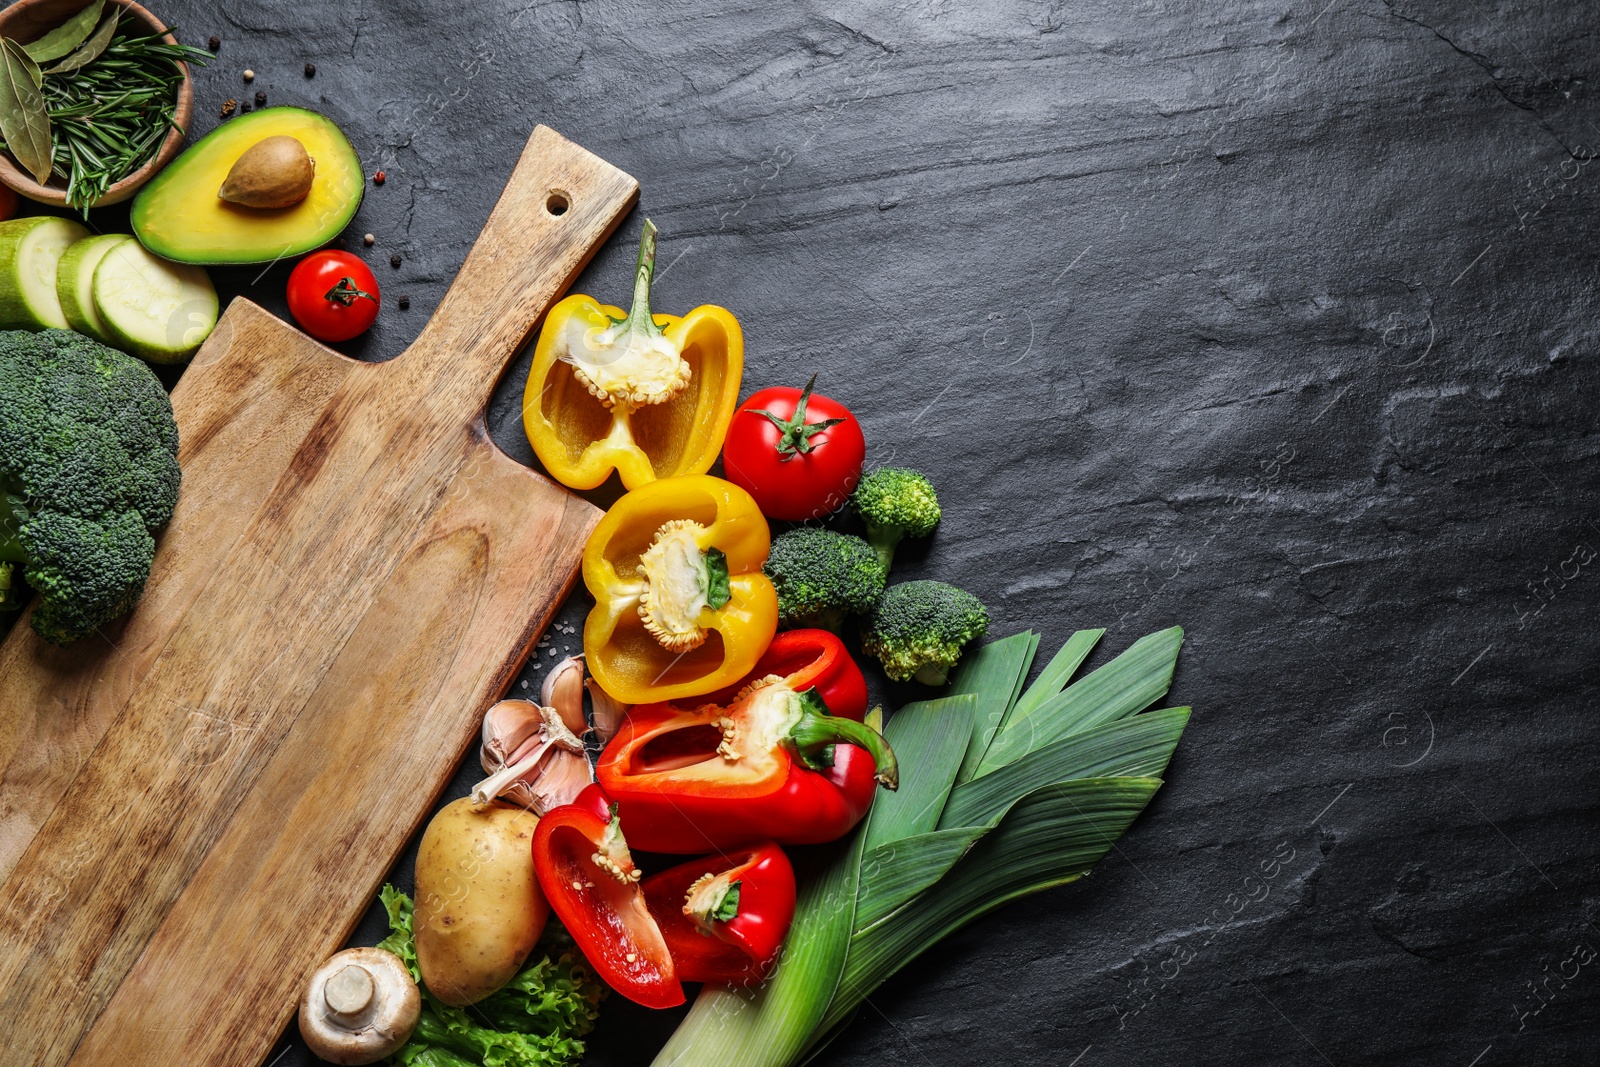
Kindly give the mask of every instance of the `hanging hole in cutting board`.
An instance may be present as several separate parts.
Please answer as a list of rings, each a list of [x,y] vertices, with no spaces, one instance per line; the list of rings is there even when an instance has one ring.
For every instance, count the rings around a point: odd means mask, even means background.
[[[545,206],[547,213],[552,216],[558,217],[565,214],[571,205],[567,194],[559,190],[552,190],[548,195]]]

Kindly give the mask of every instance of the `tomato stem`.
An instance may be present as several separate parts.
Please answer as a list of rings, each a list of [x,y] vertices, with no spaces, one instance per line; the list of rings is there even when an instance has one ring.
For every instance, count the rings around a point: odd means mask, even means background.
[[[777,446],[781,462],[786,462],[798,455],[809,454],[817,446],[810,440],[813,436],[846,420],[842,418],[829,419],[813,423],[806,423],[807,409],[817,375],[813,374],[798,399],[794,413],[787,420],[766,409],[754,409],[752,413],[765,416],[781,433]]]
[[[359,288],[352,277],[346,276],[340,279],[336,286],[325,294],[325,298],[330,301],[339,303],[346,307],[353,305],[354,301],[359,298],[364,298],[377,302],[377,297]]]

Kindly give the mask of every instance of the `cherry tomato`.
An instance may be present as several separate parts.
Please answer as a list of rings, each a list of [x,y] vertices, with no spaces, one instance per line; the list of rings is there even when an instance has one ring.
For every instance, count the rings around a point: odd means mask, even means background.
[[[823,517],[841,507],[860,479],[866,444],[859,423],[842,404],[813,391],[815,375],[803,390],[784,387],[769,388],[756,392],[735,411],[725,442],[723,456],[726,477],[750,493],[768,518],[797,521]]]
[[[349,340],[367,330],[375,320],[379,307],[379,286],[371,269],[355,255],[344,251],[324,250],[307,255],[293,270],[288,280],[287,301],[292,315],[304,330],[317,339],[328,342]]]

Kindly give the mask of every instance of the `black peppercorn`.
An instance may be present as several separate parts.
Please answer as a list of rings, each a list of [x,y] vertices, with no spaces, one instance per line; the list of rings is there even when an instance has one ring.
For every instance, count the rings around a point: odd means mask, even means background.
[[[208,41],[208,49],[214,53],[219,51],[221,42],[220,38],[215,35],[211,35]]]
[[[247,114],[251,112],[252,106],[250,103],[246,102],[240,105],[239,110],[240,114]]]
[[[312,63],[306,63],[304,69],[305,76],[309,78],[314,76],[316,73],[316,66]]]
[[[410,304],[409,296],[401,295],[398,300],[398,305],[401,310],[405,310],[409,308]]]
[[[266,105],[266,95],[264,91],[257,90],[254,95],[255,106],[260,107]]]
[[[402,265],[402,256],[397,253],[390,256],[390,264],[392,268],[397,269]]]

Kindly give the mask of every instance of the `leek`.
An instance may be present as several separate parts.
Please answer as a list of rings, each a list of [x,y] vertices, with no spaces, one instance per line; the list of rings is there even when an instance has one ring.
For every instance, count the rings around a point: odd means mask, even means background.
[[[1019,897],[1080,879],[1104,856],[1152,798],[1190,715],[1187,707],[1146,711],[1168,691],[1182,638],[1177,627],[1147,636],[1079,681],[1068,684],[1105,631],[1076,632],[1028,689],[1023,688],[1040,638],[1026,631],[968,653],[945,696],[904,706],[883,730],[901,759],[901,789],[881,796],[854,836],[796,858],[802,885],[794,925],[772,976],[757,990],[708,985],[655,1061],[656,1067],[792,1067],[826,1043],[883,981],[952,931]]]

